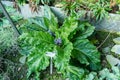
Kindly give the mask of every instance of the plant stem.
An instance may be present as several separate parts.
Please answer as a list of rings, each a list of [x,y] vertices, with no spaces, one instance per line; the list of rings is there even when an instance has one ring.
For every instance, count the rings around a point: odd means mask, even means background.
[[[110,35],[110,33],[109,33],[104,40],[97,48],[98,49],[104,44]]]
[[[53,70],[53,68],[52,57],[50,59],[50,73],[52,76]]]

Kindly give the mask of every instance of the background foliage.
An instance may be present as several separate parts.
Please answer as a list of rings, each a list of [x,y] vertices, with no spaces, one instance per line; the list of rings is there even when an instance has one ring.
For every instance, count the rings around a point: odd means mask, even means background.
[[[18,54],[18,49],[19,49],[17,41],[17,36],[16,38],[15,33],[13,29],[12,28],[12,27],[9,22],[3,14],[1,8],[0,10],[0,80],[11,80],[11,79],[13,80],[18,79],[16,80],[20,79],[24,79],[25,80],[25,72],[26,74],[25,69],[26,67],[24,66],[23,68],[23,66],[20,62],[19,64],[19,60],[20,54]],[[14,8],[10,6],[5,6],[6,10],[8,11],[12,18],[15,24],[22,18]]]

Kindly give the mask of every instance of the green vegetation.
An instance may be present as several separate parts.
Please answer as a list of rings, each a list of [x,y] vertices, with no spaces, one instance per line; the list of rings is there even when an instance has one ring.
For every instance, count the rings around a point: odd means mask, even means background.
[[[49,57],[46,56],[46,53],[49,52],[55,52],[54,65],[54,66],[57,70],[57,72],[59,72],[66,77],[74,79],[78,78],[81,79],[81,74],[75,71],[79,71],[79,68],[76,67],[71,64],[70,65],[70,60],[73,62],[71,59],[71,56],[74,60],[75,59],[81,63],[79,64],[85,64],[86,66],[90,66],[91,70],[97,70],[99,66],[98,65],[100,61],[100,55],[95,46],[91,44],[89,40],[86,38],[89,36],[94,32],[94,27],[90,25],[90,24],[86,22],[84,23],[77,20],[75,20],[79,17],[73,10],[71,13],[70,17],[66,18],[65,21],[62,26],[59,27],[59,26],[56,19],[52,13],[50,12],[49,7],[44,8],[46,9],[45,16],[42,18],[37,18],[37,20],[39,20],[44,23],[39,23],[40,26],[39,27],[43,30],[37,31],[33,30],[33,31],[23,33],[20,37],[20,38],[22,45],[21,44],[22,51],[27,57],[28,55],[27,63],[29,67],[28,72],[28,78],[33,71],[36,75],[37,79],[39,79],[39,76],[40,72],[38,71],[45,70],[49,65]],[[71,75],[76,75],[72,78]],[[88,51],[85,50],[87,49]],[[78,35],[79,34],[81,35]],[[27,52],[29,53],[26,53]],[[92,56],[93,55],[95,56]]]
[[[114,41],[116,45],[114,47],[113,45],[111,49],[104,49],[107,51],[102,52],[103,48],[103,47],[98,48],[99,45],[101,45],[100,40],[96,38],[96,31],[94,26],[86,20],[80,20],[81,17],[86,16],[90,11],[90,18],[94,19],[96,21],[102,21],[105,17],[109,16],[109,12],[112,12],[113,8],[109,6],[111,5],[110,1],[102,0],[96,1],[98,0],[84,0],[86,1],[80,0],[59,0],[59,2],[58,2],[54,0],[17,0],[15,5],[17,6],[22,5],[29,3],[31,10],[33,13],[37,11],[39,5],[42,5],[44,9],[44,16],[39,17],[39,16],[24,19],[14,8],[6,6],[5,7],[9,13],[14,23],[18,29],[21,33],[20,37],[16,37],[13,29],[9,22],[3,14],[1,10],[0,11],[0,80],[56,80],[110,80],[120,80],[119,58],[114,56],[118,55],[119,57],[119,47],[120,42],[119,41],[119,37],[112,40]],[[59,23],[59,20],[56,15],[53,14],[51,9],[50,6],[59,5],[61,4],[61,6],[62,6],[66,16],[64,19],[63,23]],[[81,10],[86,11],[86,14],[83,15],[83,14],[79,12]],[[117,61],[117,63],[116,64],[111,61]],[[118,1],[116,5],[118,5],[120,1]],[[105,55],[104,60],[101,59],[103,59],[103,55]],[[104,52],[109,52],[109,54],[105,53]],[[105,63],[102,62],[105,60]],[[117,54],[113,54],[113,52],[115,53]],[[58,14],[59,16],[59,13],[55,13]]]

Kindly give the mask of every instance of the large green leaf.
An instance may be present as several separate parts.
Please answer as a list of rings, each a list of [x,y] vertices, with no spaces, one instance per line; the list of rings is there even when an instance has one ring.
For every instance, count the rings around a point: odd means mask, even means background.
[[[66,73],[64,72],[66,68],[69,64],[70,56],[71,56],[71,52],[73,48],[72,42],[71,44],[70,42],[63,47],[64,48],[57,47],[58,54],[56,56],[55,60],[54,64],[55,62],[55,67],[56,67],[58,71],[63,72],[64,75]]]
[[[69,80],[82,80],[82,79],[84,75],[84,70],[81,68],[80,68],[73,66],[69,65],[67,68],[67,76],[69,76]]]
[[[52,36],[47,32],[37,31],[33,31],[29,33],[23,33],[19,38],[19,39],[24,41],[24,43],[28,44],[26,43],[33,45],[37,45],[43,43],[43,42],[49,44],[51,43],[54,44],[54,40]]]
[[[85,56],[82,52],[78,52],[78,51],[74,49],[72,52],[72,55],[73,59],[78,59],[76,60],[80,61],[80,63],[84,64],[89,65],[88,58],[87,60],[87,56]]]
[[[87,39],[80,40],[82,39],[78,40],[77,39],[74,43],[74,50],[72,54],[74,55],[72,56],[76,58],[82,63],[88,65],[89,64],[93,66],[91,67],[96,67],[96,66],[100,61],[100,55],[98,51],[94,45],[90,43],[91,42]]]
[[[22,34],[19,38],[21,39],[19,40],[23,40],[22,48],[24,48],[24,50],[29,48],[26,48],[26,45],[30,44],[29,45],[28,47],[31,47],[29,51],[27,62],[27,63],[29,67],[28,72],[29,70],[28,74],[28,77],[34,72],[37,76],[40,70],[42,70],[47,69],[45,68],[49,66],[49,59],[46,55],[47,50],[48,51],[52,51],[54,47],[54,40],[53,38],[49,33],[40,31],[41,32],[35,31],[31,32],[33,33],[26,33]]]
[[[69,40],[73,39],[71,40],[80,39],[84,39],[90,36],[94,31],[95,27],[90,24],[91,23],[85,22],[79,22],[77,27],[69,36]]]
[[[73,50],[73,45],[68,39],[68,37],[70,34],[72,32],[76,29],[78,24],[76,19],[77,17],[77,16],[74,12],[69,16],[71,17],[66,18],[64,23],[63,24],[59,29],[59,30],[56,31],[56,37],[59,38],[59,36],[62,40],[62,46],[59,48],[57,48],[58,52],[58,54],[55,61],[55,68],[56,66],[58,70],[64,73],[62,74],[65,74],[65,72],[64,72],[69,63],[70,58],[72,50]]]
[[[39,73],[40,69],[41,70],[47,69],[45,68],[49,66],[49,57],[46,56],[46,51],[44,48],[43,50],[38,48],[39,49],[35,48],[28,57],[27,61],[28,67],[29,65],[28,72],[28,78],[31,74],[31,73],[35,72],[36,74]],[[40,47],[40,46],[47,49],[48,47],[47,48],[48,44],[47,46],[43,45],[38,46]]]
[[[71,17],[66,18],[63,24],[60,29],[61,35],[65,40],[66,37],[67,39],[70,34],[71,33],[77,28],[78,24],[77,18],[78,18],[77,14],[74,12],[72,12],[70,16]]]
[[[76,31],[74,32],[73,34],[70,35],[73,35],[73,36],[75,39],[84,39],[90,36],[94,31],[95,27],[93,26],[90,23],[87,22],[81,22],[79,23],[77,28]],[[76,33],[77,35],[75,35]],[[75,32],[77,32],[75,33]],[[74,35],[75,35],[75,36]]]
[[[58,30],[58,23],[57,19],[53,14],[48,6],[45,6],[44,9],[44,18],[45,24],[49,27],[49,31],[50,29],[51,31],[54,32],[56,31],[57,28]]]
[[[79,33],[79,37],[77,37],[77,39],[81,39],[89,37],[94,31],[95,27],[91,25],[91,24],[87,22],[83,22],[81,25],[80,23],[78,27],[77,30],[78,28],[80,35]]]
[[[39,25],[39,27],[40,27],[44,30],[48,31],[49,30],[53,32],[55,32],[58,28],[58,24],[57,19],[51,12],[49,7],[45,6],[44,9],[44,13],[45,13],[43,17],[38,17],[29,19],[29,22],[31,22],[35,24]]]
[[[55,19],[53,15],[51,18],[52,19],[49,19],[45,17],[44,18],[45,25],[49,28],[50,31],[55,32],[58,28],[58,26],[56,18]]]
[[[40,27],[45,30],[48,30],[48,25],[47,27],[44,21],[44,18],[42,17],[34,17],[36,18],[31,18],[30,17],[29,22],[39,25],[39,27]]]

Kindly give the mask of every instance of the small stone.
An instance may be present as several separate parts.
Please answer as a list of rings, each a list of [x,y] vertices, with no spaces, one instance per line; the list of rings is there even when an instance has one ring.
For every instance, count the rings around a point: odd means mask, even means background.
[[[119,44],[120,44],[120,37],[113,39],[114,43]]]
[[[108,62],[111,66],[114,66],[120,63],[120,60],[116,58],[112,55],[107,55],[106,58]]]
[[[117,54],[120,54],[120,45],[116,45],[112,47],[111,51]]]

